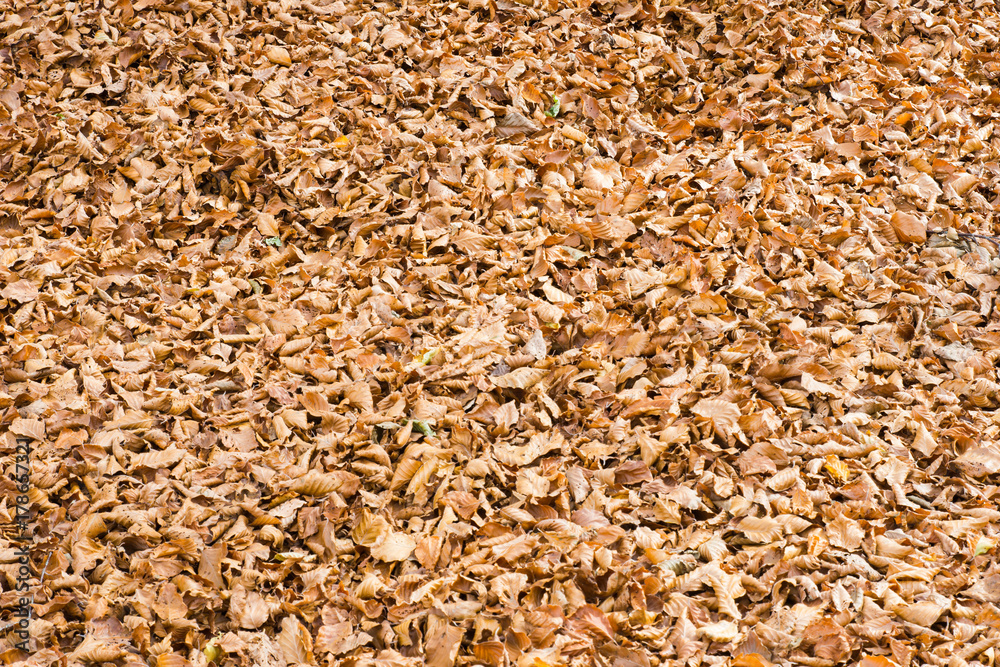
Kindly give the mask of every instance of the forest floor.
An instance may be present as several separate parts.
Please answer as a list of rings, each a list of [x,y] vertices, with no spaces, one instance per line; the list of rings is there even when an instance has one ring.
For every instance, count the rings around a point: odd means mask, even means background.
[[[0,24],[0,259],[1,661],[26,665],[483,666],[993,666],[1000,637],[1000,464],[998,268],[1000,11],[993,0],[703,1],[481,0],[398,2],[123,0],[37,3],[6,0]],[[29,593],[34,615],[20,622]]]

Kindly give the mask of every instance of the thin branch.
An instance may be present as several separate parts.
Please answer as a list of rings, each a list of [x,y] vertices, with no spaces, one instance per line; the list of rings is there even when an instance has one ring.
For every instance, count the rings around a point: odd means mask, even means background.
[[[976,238],[990,241],[1000,247],[1000,236],[987,235],[981,234],[961,232],[953,231],[958,236],[964,238]],[[953,230],[945,229],[940,229],[936,230],[927,230],[935,234],[947,235],[948,232]]]
[[[48,566],[53,552],[49,551],[40,574],[40,578],[36,590],[43,585]],[[0,626],[0,632],[6,632],[15,626],[15,622],[8,622]],[[29,614],[28,618],[30,623],[32,609],[30,607],[34,605],[35,591],[33,591],[29,608]]]

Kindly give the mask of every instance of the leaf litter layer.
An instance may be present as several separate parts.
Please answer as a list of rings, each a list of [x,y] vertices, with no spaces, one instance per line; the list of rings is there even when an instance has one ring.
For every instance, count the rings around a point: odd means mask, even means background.
[[[4,472],[14,472],[16,444],[32,443],[33,584],[37,584],[30,655],[7,629],[0,656],[25,665],[528,665],[940,666],[993,665],[1000,634],[998,531],[997,237],[998,8],[991,1],[535,3],[476,0],[450,3],[120,1],[6,4],[0,46],[0,298]],[[14,530],[3,533],[4,614],[17,606]],[[0,515],[13,527],[15,487],[5,475]]]

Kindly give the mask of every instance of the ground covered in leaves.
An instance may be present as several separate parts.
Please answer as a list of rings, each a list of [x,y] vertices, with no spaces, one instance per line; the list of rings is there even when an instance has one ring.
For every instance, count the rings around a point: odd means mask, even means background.
[[[5,1],[0,26],[0,417],[3,619],[17,606],[15,447],[30,443],[31,585],[35,602],[29,654],[5,624],[0,659],[27,665],[488,665],[683,665],[888,667],[993,665],[1000,632],[998,385],[997,251],[994,220],[1000,176],[998,13],[992,0],[568,2],[491,0],[385,2],[138,0],[31,3]]]

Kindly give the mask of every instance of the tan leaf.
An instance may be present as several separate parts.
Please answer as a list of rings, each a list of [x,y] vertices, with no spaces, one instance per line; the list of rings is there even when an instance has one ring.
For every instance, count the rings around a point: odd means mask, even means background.
[[[352,529],[351,534],[352,539],[358,544],[364,546],[373,546],[391,532],[391,528],[388,523],[383,517],[373,514],[367,509],[363,509],[359,520],[356,526]]]
[[[270,616],[270,611],[268,606],[260,595],[255,592],[250,592],[236,598],[231,605],[231,612],[238,614],[237,619],[240,626],[245,629],[255,629],[260,627],[267,621]]]
[[[525,353],[533,356],[536,360],[540,360],[546,357],[548,347],[541,330],[536,329],[524,346]]]
[[[738,422],[741,415],[739,407],[732,402],[718,399],[702,399],[691,409],[692,413],[712,423],[716,431],[725,436],[739,429]]]
[[[16,301],[20,303],[26,303],[37,298],[39,293],[37,286],[33,282],[26,280],[20,280],[8,284],[0,291],[0,295],[4,298]]]
[[[842,514],[826,524],[827,537],[831,545],[851,551],[855,551],[859,548],[864,537],[864,532],[857,522]]]
[[[427,655],[425,664],[429,667],[453,667],[457,658],[462,638],[465,633],[463,629],[444,622],[428,632],[426,649]]]
[[[610,621],[603,611],[592,605],[584,605],[577,610],[573,615],[570,621],[571,625],[590,635],[610,640],[614,637],[613,630]]]
[[[906,195],[917,199],[928,200],[941,195],[942,191],[940,187],[932,177],[924,173],[920,173],[915,177],[911,178],[908,182],[898,186],[898,191]]]
[[[311,416],[322,417],[330,413],[332,409],[326,397],[322,394],[316,391],[305,391],[299,399],[302,405]]]
[[[748,539],[754,542],[763,543],[769,543],[778,539],[783,533],[783,527],[776,520],[766,517],[761,518],[753,517],[744,517],[737,525],[737,529],[743,532]]]
[[[813,525],[810,521],[798,516],[789,514],[781,514],[776,517],[776,521],[782,525],[787,534],[797,534],[809,528]]]
[[[926,231],[927,227],[926,221],[920,217],[910,214],[897,211],[892,215],[891,220],[892,227],[900,241],[906,243],[922,243],[926,241],[927,237]]]
[[[535,433],[530,439],[528,443],[522,446],[518,446],[503,444],[495,444],[493,449],[494,455],[498,461],[506,465],[521,467],[531,463],[543,455],[562,448],[565,442],[564,438],[559,433],[549,434]]]
[[[499,667],[505,654],[505,648],[504,644],[498,641],[487,641],[473,645],[473,652],[477,659],[492,667]]]
[[[530,134],[538,131],[538,126],[530,119],[513,109],[508,109],[507,114],[497,121],[496,133],[501,136],[511,136],[519,133]]]
[[[131,459],[131,469],[146,468],[156,469],[163,468],[168,468],[176,464],[186,455],[185,451],[172,445],[166,449],[151,451],[145,453],[133,455]]]
[[[995,446],[983,446],[970,449],[957,458],[954,463],[964,472],[971,477],[978,478],[996,474],[1000,469],[1000,450]]]
[[[381,37],[381,44],[383,48],[389,50],[401,46],[408,46],[414,41],[400,29],[391,27],[383,30]]]
[[[956,195],[961,196],[965,195],[968,191],[975,187],[979,182],[979,178],[970,174],[964,173],[958,173],[953,180],[949,181],[948,186],[954,191]]]
[[[620,167],[616,161],[606,158],[593,158],[591,163],[584,172],[583,177],[583,183],[585,187],[595,190],[609,189],[614,187],[621,179]]]
[[[345,392],[345,397],[350,403],[350,404],[359,408],[365,412],[371,412],[374,410],[373,399],[370,386],[365,382],[357,382],[351,384]]]
[[[311,664],[315,662],[312,653],[312,637],[299,620],[295,616],[289,615],[281,620],[281,631],[277,637],[277,644],[281,649],[287,664]]]
[[[289,488],[290,490],[304,495],[322,497],[340,488],[342,484],[342,480],[335,475],[327,474],[314,470],[310,470],[304,475],[295,479]]]
[[[735,623],[728,621],[720,621],[720,622],[704,625],[698,629],[698,634],[714,642],[727,643],[732,641],[738,637],[739,633],[739,629]]]
[[[393,562],[405,560],[412,554],[416,546],[415,540],[406,533],[392,532],[375,543],[371,548],[371,553],[373,557],[384,562]]]
[[[268,49],[267,54],[267,58],[273,63],[286,66],[290,66],[292,63],[288,50],[283,47],[275,46]]]
[[[491,378],[494,385],[501,388],[522,389],[527,389],[539,382],[548,372],[543,369],[528,367],[522,367],[503,375],[495,376]]]
[[[928,627],[932,626],[938,619],[944,611],[944,607],[934,602],[928,601],[923,601],[910,604],[905,604],[895,607],[893,610],[897,615],[906,620],[919,626]]]
[[[728,305],[725,298],[717,294],[705,293],[692,298],[688,303],[692,313],[699,315],[719,314],[724,313],[728,310]]]
[[[859,667],[900,667],[897,663],[885,656],[877,655],[875,656],[864,656],[859,663]]]
[[[16,416],[11,423],[8,430],[13,434],[37,440],[44,440],[46,432],[44,423],[40,420],[36,419],[27,419]]]
[[[91,359],[87,359],[81,367],[81,377],[84,389],[91,398],[98,398],[102,396],[108,387],[104,376],[97,364]]]

